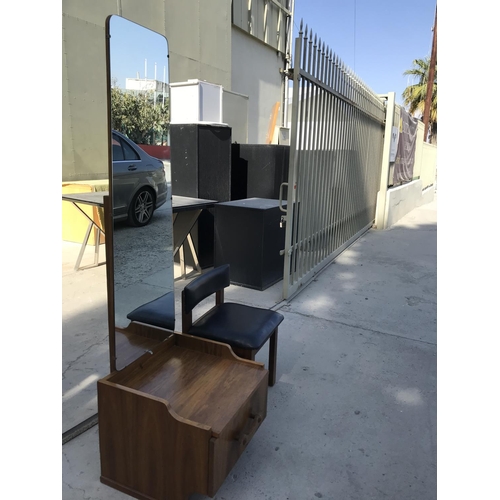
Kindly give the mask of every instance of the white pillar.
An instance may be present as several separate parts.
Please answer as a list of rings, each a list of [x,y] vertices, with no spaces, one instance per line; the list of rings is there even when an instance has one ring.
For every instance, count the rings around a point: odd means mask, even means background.
[[[395,100],[395,92],[389,92],[387,96],[386,117],[381,173],[380,184],[380,188],[377,197],[377,203],[375,221],[376,229],[385,229],[387,225],[387,216],[386,205],[388,184],[389,172],[390,154],[392,131],[394,122]]]

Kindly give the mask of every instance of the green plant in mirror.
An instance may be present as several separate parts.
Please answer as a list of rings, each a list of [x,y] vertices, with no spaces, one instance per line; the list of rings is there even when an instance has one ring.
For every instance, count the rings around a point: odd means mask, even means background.
[[[112,87],[111,92],[111,116],[112,128],[124,134],[137,144],[151,144],[156,145],[165,143],[169,132],[169,122],[170,118],[169,109],[169,98],[161,94],[155,96],[153,91],[139,93],[135,93],[130,91],[125,91],[117,87]]]

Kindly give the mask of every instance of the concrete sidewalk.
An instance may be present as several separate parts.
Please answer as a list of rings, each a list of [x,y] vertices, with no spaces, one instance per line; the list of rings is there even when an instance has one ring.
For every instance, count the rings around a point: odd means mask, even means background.
[[[315,500],[319,498],[334,500],[398,499],[431,500],[436,498],[436,305],[437,199],[414,210],[387,231],[371,230],[341,255],[295,298],[279,307],[285,318],[279,330],[277,384],[269,389],[267,418],[216,495],[217,500]],[[101,484],[97,425],[63,446],[63,498],[69,500],[126,499],[130,497]],[[272,307],[281,288],[279,284],[263,293],[232,286],[231,299]],[[257,355],[257,361],[267,362],[267,348]],[[192,495],[190,500],[201,500],[209,497]]]

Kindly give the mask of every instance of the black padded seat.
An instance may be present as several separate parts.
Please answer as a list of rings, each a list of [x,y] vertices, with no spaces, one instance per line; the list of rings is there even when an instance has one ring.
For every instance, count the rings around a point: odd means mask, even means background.
[[[259,350],[269,338],[271,333],[276,329],[283,319],[281,314],[271,310],[252,307],[235,303],[225,302],[213,308],[195,322],[189,330],[189,334],[233,345],[242,349]]]
[[[140,306],[128,314],[127,318],[133,321],[144,323],[169,330],[174,331],[175,325],[175,311],[174,292],[168,292],[168,293],[154,300]]]
[[[230,285],[230,266],[226,264],[209,271],[195,279],[185,287],[181,294],[182,300],[182,332],[191,335],[228,344],[237,355],[246,359],[254,360],[256,354],[268,340],[269,342],[269,385],[274,386],[276,379],[277,343],[278,327],[284,318],[279,312],[247,305],[230,302],[224,302],[224,289]],[[193,322],[193,309],[203,300],[215,293],[215,306]]]

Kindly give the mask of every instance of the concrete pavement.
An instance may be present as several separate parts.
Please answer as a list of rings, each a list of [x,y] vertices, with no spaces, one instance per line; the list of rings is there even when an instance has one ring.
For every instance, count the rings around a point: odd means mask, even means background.
[[[279,328],[277,384],[269,389],[267,418],[216,495],[217,500],[349,500],[381,499],[431,500],[436,498],[436,261],[437,213],[435,201],[415,209],[387,231],[371,230],[326,268],[295,298],[278,306],[285,319]],[[99,483],[98,429],[96,425],[63,446],[63,498],[69,500],[125,499],[130,497]],[[226,299],[268,307],[279,303],[280,283],[263,292],[232,286]],[[257,355],[257,361],[267,362],[267,348]],[[209,497],[193,494],[190,500],[201,500]],[[178,280],[176,290],[184,285]]]

